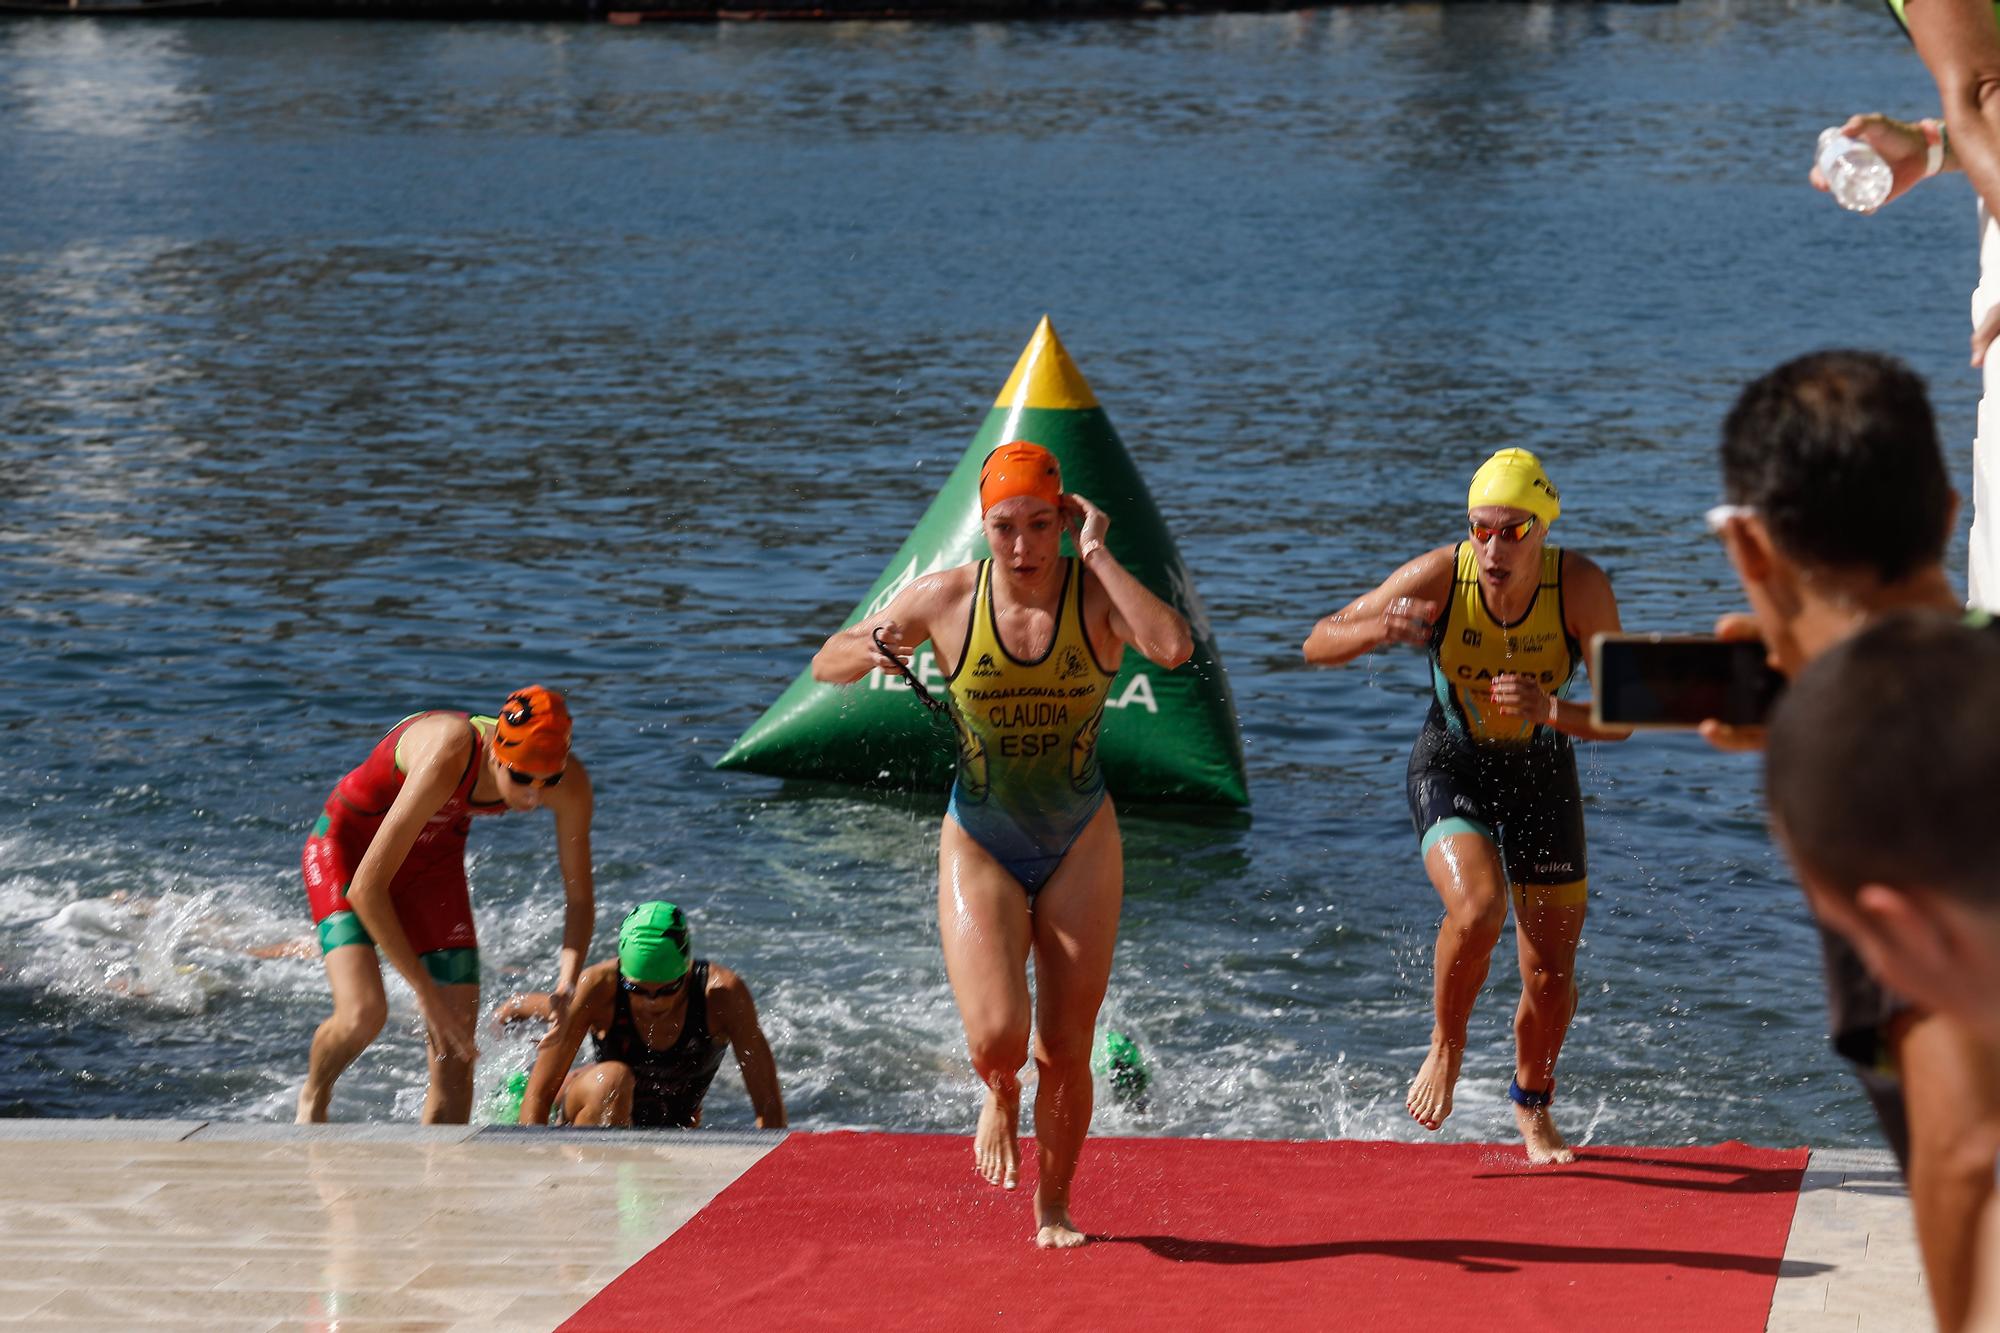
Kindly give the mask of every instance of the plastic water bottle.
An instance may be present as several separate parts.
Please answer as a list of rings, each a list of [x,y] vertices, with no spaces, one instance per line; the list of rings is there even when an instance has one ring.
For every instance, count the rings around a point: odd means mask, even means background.
[[[1865,142],[1843,136],[1837,127],[1830,127],[1819,135],[1816,162],[1820,171],[1828,183],[1833,196],[1843,209],[1866,214],[1874,212],[1886,201],[1893,184],[1892,170],[1880,155]]]

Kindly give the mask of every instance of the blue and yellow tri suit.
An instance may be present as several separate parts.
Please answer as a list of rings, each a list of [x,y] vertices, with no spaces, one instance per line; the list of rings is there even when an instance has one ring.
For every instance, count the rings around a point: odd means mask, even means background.
[[[1000,638],[992,600],[990,560],[981,562],[963,652],[947,687],[958,745],[957,766],[948,813],[1033,896],[1041,889],[1104,800],[1105,786],[1095,750],[1102,711],[1116,673],[1099,662],[1088,637],[1083,610],[1084,571],[1078,558],[1069,558],[1049,649],[1038,659],[1024,662],[1009,653]]]
[[[1554,728],[1493,710],[1489,695],[1492,678],[1501,674],[1533,674],[1551,696],[1565,696],[1582,659],[1582,648],[1566,628],[1562,594],[1562,549],[1545,545],[1536,595],[1518,621],[1503,625],[1487,607],[1474,547],[1463,541],[1456,549],[1453,591],[1434,627],[1429,648],[1434,690],[1432,706],[1410,757],[1406,792],[1424,854],[1441,838],[1470,831],[1498,843],[1507,877],[1515,892],[1542,906],[1576,906],[1585,900],[1587,870],[1582,805],[1571,741]]]

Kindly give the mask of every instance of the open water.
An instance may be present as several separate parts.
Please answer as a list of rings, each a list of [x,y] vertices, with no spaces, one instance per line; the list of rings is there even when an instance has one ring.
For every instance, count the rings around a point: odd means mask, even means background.
[[[0,24],[0,1115],[287,1117],[326,987],[316,962],[247,956],[307,930],[297,850],[330,785],[394,719],[425,705],[485,709],[531,678],[569,690],[598,790],[599,957],[630,903],[665,895],[690,909],[700,950],[741,970],[757,993],[795,1125],[964,1130],[975,1105],[932,916],[937,801],[894,801],[711,770],[870,582],[963,448],[1040,315],[1049,312],[1146,474],[1208,605],[1240,709],[1255,806],[1243,822],[1124,812],[1130,885],[1106,1019],[1137,1037],[1158,1074],[1149,1109],[1104,1108],[1101,1132],[1419,1138],[1399,1104],[1425,1041],[1435,900],[1421,873],[1401,791],[1426,679],[1413,654],[1316,674],[1297,655],[1312,621],[1456,530],[1470,469],[1506,444],[1540,450],[1566,495],[1560,537],[1611,569],[1628,627],[1699,632],[1739,599],[1699,514],[1715,498],[1714,437],[1737,386],[1786,356],[1831,343],[1891,348],[1929,374],[1963,487],[1977,386],[1963,359],[1975,254],[1971,192],[1948,179],[1863,220],[1805,187],[1815,132],[1853,110],[1934,111],[1934,92],[1879,4],[1696,1],[1672,7],[1407,6],[1122,23],[653,27],[19,20]],[[1872,1121],[1823,1041],[1816,953],[1799,898],[1765,838],[1755,764],[1676,737],[1584,749],[1594,895],[1562,1085],[1570,1132],[1597,1142],[1861,1143]],[[551,975],[561,896],[546,816],[481,823],[471,860],[489,1003]],[[1450,1138],[1505,1137],[1513,970],[1504,945],[1476,1021]],[[399,992],[391,1031],[341,1084],[338,1117],[413,1119],[421,1096],[413,1009]],[[736,1074],[723,1071],[708,1121],[748,1123]],[[482,1089],[523,1059],[519,1044],[488,1039]]]

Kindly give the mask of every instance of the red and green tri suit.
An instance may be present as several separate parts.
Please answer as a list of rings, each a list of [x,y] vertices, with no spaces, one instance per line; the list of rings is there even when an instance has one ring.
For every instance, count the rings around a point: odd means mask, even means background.
[[[364,762],[343,777],[328,798],[302,853],[303,878],[323,954],[350,944],[374,945],[345,895],[355,873],[407,778],[399,753],[401,738],[415,721],[439,715],[461,719],[472,731],[473,750],[454,791],[421,831],[389,883],[389,896],[403,930],[431,976],[443,984],[476,984],[479,979],[478,951],[465,868],[465,849],[472,816],[505,813],[505,802],[475,803],[471,798],[495,719],[459,713],[424,712],[403,719],[378,742]]]

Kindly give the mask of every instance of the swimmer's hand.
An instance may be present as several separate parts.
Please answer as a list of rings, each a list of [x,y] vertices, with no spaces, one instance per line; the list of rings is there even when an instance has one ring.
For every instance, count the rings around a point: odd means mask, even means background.
[[[534,1021],[547,1021],[549,1013],[548,995],[542,993],[531,992],[513,995],[496,1008],[492,1018],[492,1028],[497,1037],[513,1024]]]
[[[1901,196],[1923,179],[1928,159],[1928,143],[1922,129],[1916,124],[1898,121],[1879,113],[1852,115],[1839,129],[1848,138],[1865,142],[1879,154],[1892,171],[1892,186],[1885,203]],[[1815,163],[1809,173],[1809,182],[1820,192],[1830,192],[1830,186]]]
[[[910,667],[921,644],[907,642],[907,633],[900,624],[892,620],[883,623],[874,630],[871,636],[878,656],[886,656],[904,667]]]
[[[1760,725],[1730,725],[1711,718],[1700,723],[1698,734],[1716,749],[1728,752],[1758,752],[1765,748],[1766,728]],[[1745,613],[1728,613],[1719,618],[1715,628],[1716,637],[1726,641],[1760,641],[1761,635],[1755,616]]]
[[[1429,600],[1407,597],[1397,597],[1392,599],[1382,613],[1381,623],[1384,642],[1405,644],[1422,647],[1428,646],[1434,621],[1439,612],[1438,604]]]
[[[1104,545],[1110,522],[1109,516],[1085,498],[1075,493],[1068,493],[1061,497],[1060,508],[1071,530],[1074,543],[1081,559]]]
[[[427,1041],[431,1049],[448,1057],[470,1062],[478,1058],[473,1018],[459,1013],[435,991],[426,991],[418,996],[419,1009],[425,1023]]]
[[[1971,367],[1982,367],[1989,347],[2000,334],[2000,304],[1996,304],[1982,320],[1971,336]]]
[[[574,986],[566,987],[559,986],[548,994],[549,1027],[538,1043],[538,1048],[549,1045],[555,1041],[569,1013],[574,996]]]
[[[1551,720],[1554,702],[1535,676],[1519,673],[1505,673],[1494,676],[1488,696],[1496,710],[1505,715],[1531,718],[1539,724]]]

